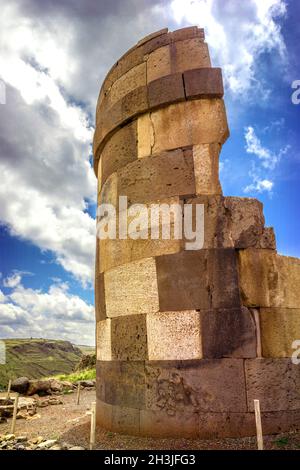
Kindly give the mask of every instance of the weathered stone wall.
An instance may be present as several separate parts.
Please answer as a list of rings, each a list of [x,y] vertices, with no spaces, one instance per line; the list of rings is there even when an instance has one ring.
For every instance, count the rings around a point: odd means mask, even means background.
[[[157,240],[97,240],[97,253],[95,291],[97,332],[97,424],[114,431],[153,436],[238,436],[254,434],[253,398],[260,399],[264,432],[269,433],[300,427],[300,366],[293,365],[291,358],[293,340],[300,339],[300,260],[277,255],[273,230],[265,227],[261,203],[253,198],[223,197],[219,177],[219,153],[229,134],[224,103],[221,69],[212,68],[203,30],[192,27],[172,32],[163,30],[146,37],[124,55],[112,68],[102,85],[97,106],[94,145],[94,166],[98,181],[98,203],[109,202],[118,206],[118,197],[126,194],[129,203],[173,202],[204,204],[205,233],[203,250],[187,251],[183,239]]]

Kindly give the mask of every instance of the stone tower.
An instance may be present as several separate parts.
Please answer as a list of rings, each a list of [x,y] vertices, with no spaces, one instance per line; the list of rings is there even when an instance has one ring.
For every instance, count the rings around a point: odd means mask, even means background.
[[[300,260],[277,255],[273,230],[265,227],[261,203],[255,199],[223,196],[218,171],[219,153],[229,134],[224,103],[221,69],[212,67],[203,29],[190,27],[171,32],[165,29],[146,37],[119,59],[106,76],[98,98],[94,144],[94,166],[98,181],[98,204],[111,203],[118,208],[119,195],[127,196],[129,209],[133,204],[161,202],[204,206],[204,246],[197,250],[186,250],[184,239],[140,239],[122,238],[97,240],[97,252],[95,290],[97,334],[97,424],[113,431],[139,435],[160,436],[241,436],[255,434],[253,399],[259,399],[262,413],[263,432],[271,433],[300,427],[300,366],[292,362],[293,342],[300,339]]]

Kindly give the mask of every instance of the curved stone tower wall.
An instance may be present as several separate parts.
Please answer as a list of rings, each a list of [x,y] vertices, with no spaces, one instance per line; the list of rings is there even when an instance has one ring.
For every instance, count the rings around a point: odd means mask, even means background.
[[[118,196],[127,196],[129,204],[158,202],[204,204],[204,248],[196,251],[186,250],[184,240],[115,239],[97,240],[97,254],[95,287],[97,332],[97,421],[99,425],[116,432],[154,436],[195,436],[206,437],[251,435],[255,433],[253,399],[260,399],[264,434],[296,428],[300,425],[300,367],[291,362],[292,342],[300,337],[300,263],[298,259],[277,255],[273,230],[265,227],[261,203],[253,198],[223,197],[219,179],[219,153],[229,134],[224,103],[221,69],[212,68],[203,30],[192,27],[172,32],[163,30],[146,37],[124,55],[111,69],[102,85],[97,106],[94,146],[94,166],[98,181],[98,203],[111,203],[118,207]]]

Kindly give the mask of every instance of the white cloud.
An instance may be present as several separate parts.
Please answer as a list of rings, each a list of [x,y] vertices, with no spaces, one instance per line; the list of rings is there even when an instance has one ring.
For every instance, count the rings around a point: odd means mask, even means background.
[[[275,153],[261,143],[261,141],[256,134],[254,129],[251,125],[245,128],[244,136],[246,143],[246,152],[255,156],[259,159],[256,162],[252,161],[252,168],[248,175],[252,178],[252,183],[243,188],[245,193],[257,192],[258,193],[267,192],[271,195],[274,185],[274,183],[270,175],[279,163],[282,157],[287,153],[291,146],[287,145]]]
[[[246,152],[252,154],[256,155],[261,161],[263,167],[265,168],[274,169],[277,164],[279,160],[280,156],[273,153],[267,148],[262,145],[260,139],[256,135],[253,126],[248,126],[245,130]]]
[[[20,284],[21,280],[21,274],[17,273],[15,273],[3,280],[3,283],[4,287],[10,288],[14,288]]]
[[[91,281],[94,269],[95,221],[86,211],[87,201],[96,202],[96,180],[90,163],[93,128],[91,123],[101,82],[111,65],[129,47],[149,30],[163,27],[167,17],[161,7],[154,2],[145,0],[137,5],[135,1],[97,2],[76,2],[76,8],[67,2],[41,2],[37,0],[22,1],[4,0],[1,5],[0,50],[0,77],[7,83],[7,105],[1,107],[0,132],[0,171],[3,179],[0,188],[0,220],[9,227],[11,234],[30,241],[43,250],[51,250],[59,263],[85,285]]]
[[[267,52],[277,53],[282,63],[285,63],[286,49],[280,26],[276,20],[285,16],[286,12],[286,4],[284,0],[249,0],[245,2],[241,2],[213,0],[173,0],[170,5],[175,19],[178,23],[187,22],[191,24],[197,24],[205,29],[206,36],[214,63],[222,67],[226,86],[236,95],[247,95],[250,89],[254,87],[261,92],[262,97],[266,98],[270,95],[267,87],[256,79],[256,65],[261,54]]]
[[[96,180],[89,162],[93,129],[89,123],[88,115],[83,108],[69,101],[61,83],[72,68],[72,58],[68,59],[68,50],[64,49],[66,42],[62,28],[54,35],[52,30],[43,29],[39,23],[25,16],[19,16],[16,5],[8,4],[3,8],[0,35],[0,65],[1,75],[7,85],[7,104],[1,108],[0,135],[1,152],[0,167],[2,182],[0,189],[0,218],[9,228],[12,234],[31,241],[43,250],[52,250],[57,261],[85,285],[91,281],[93,272],[95,221],[86,211],[86,201],[95,200],[96,190]],[[42,59],[42,66],[37,62]]]
[[[2,292],[0,288],[0,303],[6,302],[5,301],[5,296],[3,292]]]
[[[274,184],[272,181],[266,179],[262,180],[256,179],[257,180],[253,183],[249,185],[244,188],[244,192],[247,193],[257,192],[258,193],[267,192],[271,192],[273,188]]]
[[[1,337],[9,336],[20,337],[39,337],[65,339],[74,342],[86,344],[94,344],[94,307],[88,304],[77,295],[73,295],[68,292],[68,286],[64,283],[60,285],[54,284],[50,286],[48,292],[25,288],[20,281],[17,285],[12,284],[5,286],[13,289],[5,296],[0,290],[0,315]],[[7,279],[13,279],[13,275]]]

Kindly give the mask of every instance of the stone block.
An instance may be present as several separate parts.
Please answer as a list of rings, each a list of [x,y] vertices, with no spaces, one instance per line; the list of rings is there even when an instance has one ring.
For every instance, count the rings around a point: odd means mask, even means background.
[[[148,103],[147,86],[141,86],[131,91],[125,96],[121,100],[122,117],[121,122],[116,121],[115,125],[112,127],[115,127],[121,123],[123,123],[139,114],[145,113],[148,109]]]
[[[235,251],[230,249],[222,250],[202,250],[196,251],[184,251],[169,255],[158,256],[156,260],[160,311],[175,311],[205,309],[216,308],[228,308],[241,307],[239,292],[236,259]]]
[[[102,427],[105,429],[111,429],[112,427],[112,409],[113,409],[112,405],[106,403],[98,399],[97,398],[97,402],[96,421],[97,425]]]
[[[170,416],[174,416],[178,412],[194,413],[203,411],[224,412],[245,412],[247,409],[243,359],[215,359],[211,360],[202,359],[193,361],[152,361],[146,363],[146,409],[163,412]]]
[[[139,47],[133,47],[122,56],[117,62],[115,67],[112,71],[112,73],[107,74],[107,78],[110,79],[111,84],[115,82],[119,78],[128,72],[128,71],[142,63],[144,60],[144,52],[143,48]],[[106,79],[105,82],[106,84]]]
[[[292,344],[296,339],[300,340],[300,309],[292,308],[294,309],[282,308],[261,308],[259,314],[261,331],[262,349],[262,353],[263,357],[287,357],[291,358],[295,349],[292,348]]]
[[[138,118],[138,128],[138,157],[140,158],[149,155],[149,148],[152,154],[158,154],[165,150],[170,150],[178,148],[201,144],[218,143],[223,144],[226,140],[229,134],[228,130],[226,114],[223,100],[217,99],[203,99],[184,102],[180,102],[155,111],[151,113],[151,119],[144,116]]]
[[[139,434],[140,425],[139,424],[140,421],[139,416],[140,411],[138,409],[121,407],[119,406],[113,406],[112,417],[112,425],[111,430],[115,432],[126,434]]]
[[[137,222],[140,215],[144,212],[133,214],[131,218],[127,212],[128,221],[127,226],[128,237],[125,239],[120,239],[118,229],[116,239],[105,239],[99,240],[100,249],[99,256],[99,271],[102,272],[117,266],[141,259],[147,258],[180,251],[182,247],[182,239],[179,239],[177,232],[182,235],[182,209],[178,214],[171,211],[172,207],[177,208],[177,203],[182,208],[182,204],[178,197],[159,201],[165,208],[170,207],[170,214],[160,218],[156,221],[152,216],[154,207],[158,202],[157,200],[147,204],[147,209],[148,219],[147,223],[148,229],[142,230],[141,226],[139,230],[141,238],[135,238],[134,233],[131,233],[132,229],[131,224],[136,220]],[[119,216],[117,213],[117,228],[119,225]],[[169,233],[169,239],[162,238]],[[167,224],[170,219],[170,225]]]
[[[204,358],[220,358],[224,357],[247,358],[252,358],[256,357],[256,331],[255,322],[249,310],[242,306],[241,308],[229,309],[205,310],[200,312],[201,324],[202,350]]]
[[[185,89],[185,94],[187,99],[202,98],[222,98],[224,94],[223,84],[222,77],[222,73],[220,68],[213,68],[202,68],[190,70],[185,71],[183,75],[184,79]]]
[[[185,100],[185,96],[183,84],[182,74],[178,74],[168,75],[160,78],[153,81],[148,84],[148,95],[149,107],[153,108],[176,102]]]
[[[219,195],[212,195],[208,196],[199,196],[185,200],[185,204],[190,204],[195,205],[200,204],[204,204],[204,248],[239,248],[239,249],[258,246],[261,240],[264,236],[264,218],[262,210],[262,205],[258,200],[250,198],[227,197],[223,197]],[[195,225],[195,211],[194,207],[192,211],[193,219],[193,228]]]
[[[274,231],[273,227],[264,227],[263,232],[256,246],[257,248],[268,249],[276,250],[276,240]]]
[[[161,312],[147,315],[148,360],[177,360],[200,359],[202,356],[200,320],[199,312],[193,311],[184,311],[180,312]]]
[[[111,321],[108,317],[108,319],[97,322],[96,327],[96,338],[97,360],[100,361],[111,361],[112,357],[111,350]]]
[[[198,37],[195,38],[187,39],[176,42],[170,45],[171,53],[171,72],[182,72],[192,69],[190,68],[196,69],[204,67],[211,67],[211,63],[208,49],[208,45],[204,42],[202,38]]]
[[[212,308],[226,308],[241,307],[241,302],[239,288],[238,270],[236,253],[234,249],[218,249],[214,250],[208,250],[208,261],[207,268],[209,279],[209,290],[211,298],[211,302]]]
[[[146,319],[145,315],[132,315],[128,316],[124,316],[112,319],[111,324],[111,336],[112,358],[114,360],[130,361],[133,360],[145,360],[147,357],[147,336]]]
[[[100,240],[101,253],[99,267],[100,272],[106,271],[115,267],[135,261],[157,256],[179,252],[182,248],[181,240],[177,240],[173,239],[167,240],[160,239],[156,240],[148,239],[134,239],[128,238],[125,240],[120,239],[112,240],[110,239]]]
[[[185,412],[177,412],[171,415],[163,411],[145,410],[140,410],[140,435],[159,438],[176,437],[181,437],[194,438],[198,436],[198,425],[199,419],[197,413]]]
[[[170,33],[172,42],[175,42],[183,40],[190,39],[197,37],[201,38],[204,40],[205,35],[204,34],[204,29],[200,28],[196,26],[190,26],[192,27],[187,27],[176,30]]]
[[[157,38],[168,33],[168,28],[164,28],[160,30],[159,30],[148,35],[142,39],[138,41],[137,46],[140,46],[151,40],[155,38]]]
[[[95,304],[96,322],[107,319],[106,318],[106,314],[105,297],[104,282],[104,278],[103,274],[100,274],[96,273],[95,278]]]
[[[149,258],[124,265],[123,265],[105,272],[104,276],[106,300],[106,312],[108,317],[114,317],[124,315],[129,315],[145,313],[158,312],[159,307],[155,259]]]
[[[102,187],[101,191],[98,195],[98,206],[101,204],[111,204],[115,207],[117,208],[118,206],[118,182],[117,173],[115,172],[110,175],[105,182]]]
[[[247,395],[248,409],[253,412],[253,399],[259,399],[261,411],[300,410],[300,371],[299,366],[292,363],[290,358],[278,358],[272,359],[258,358],[256,359],[246,359],[245,364],[245,370],[247,389]]]
[[[166,45],[157,49],[150,53],[147,59],[147,82],[149,83],[157,79],[167,75],[171,75],[171,62],[170,49],[169,45]]]
[[[143,51],[145,60],[147,60],[149,54],[150,54],[157,49],[161,48],[170,44],[171,40],[171,38],[170,34],[166,33],[160,35],[149,40],[143,44],[141,48]]]
[[[115,361],[97,361],[96,367],[97,369],[97,377],[101,378],[104,381],[114,383],[123,383],[135,385],[140,386],[145,385],[145,367],[143,361]]]
[[[116,406],[139,408],[143,409],[145,406],[145,385],[138,385],[132,382],[128,383],[117,378],[114,382],[109,381],[105,381],[105,401],[110,404]]]
[[[128,204],[138,203],[169,198],[175,196],[187,196],[195,194],[195,186],[193,160],[189,151],[177,150],[175,151],[162,153],[158,156],[139,159],[117,171],[118,185],[118,195],[128,195]]]
[[[299,298],[298,293],[300,289],[300,259],[278,255],[274,251],[268,250],[252,249],[250,248],[239,252],[240,285],[244,304],[248,306],[296,308],[299,308]]]
[[[183,251],[179,253],[156,257],[157,275],[159,298],[159,309],[161,312],[203,309],[210,309],[209,281],[207,273],[207,262],[208,254],[206,250],[198,251]]]
[[[101,152],[100,160],[102,163],[102,183],[104,183],[111,174],[137,159],[137,122],[134,121],[129,124],[116,131],[108,141]]]
[[[109,404],[114,405],[137,408],[145,408],[145,370],[143,361],[97,361],[96,367],[97,373],[97,398]]]
[[[108,96],[108,105],[110,106],[127,95],[128,93],[132,92],[135,88],[146,86],[146,62],[143,62],[130,69],[116,81],[114,82],[109,91]]]
[[[199,413],[199,438],[203,439],[212,438],[231,438],[235,437],[255,436],[256,434],[255,420],[254,413],[237,413]],[[263,431],[264,435],[275,434],[299,429],[300,423],[300,410],[293,412],[286,411],[278,412],[269,412],[261,413]]]
[[[222,147],[218,144],[202,144],[193,146],[193,157],[195,178],[196,192],[197,195],[203,195],[222,194],[222,190],[219,179],[219,154]]]

